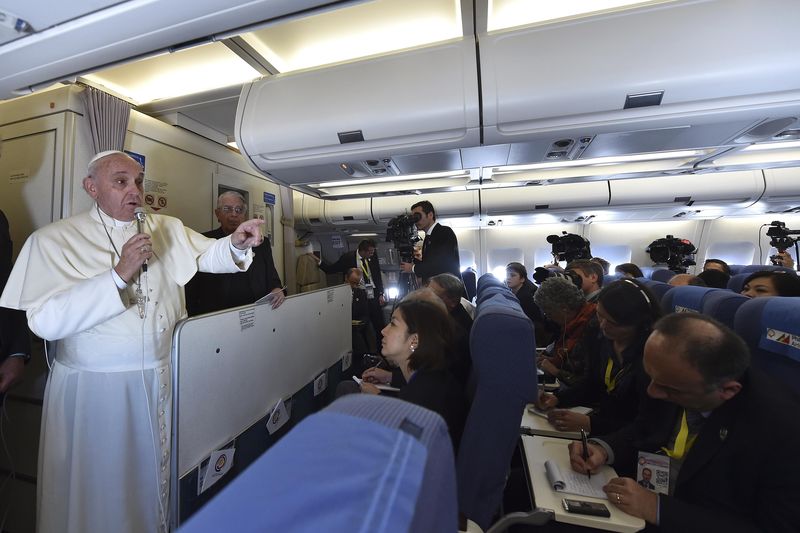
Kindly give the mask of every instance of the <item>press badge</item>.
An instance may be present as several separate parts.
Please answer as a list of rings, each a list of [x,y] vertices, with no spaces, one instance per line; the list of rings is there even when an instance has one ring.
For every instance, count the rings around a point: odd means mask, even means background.
[[[637,483],[641,486],[657,493],[668,495],[669,491],[670,460],[669,456],[639,451],[638,456],[636,478]]]
[[[370,283],[369,283],[365,285],[365,289],[368,301],[369,300],[371,300],[375,298],[374,291],[374,286]]]

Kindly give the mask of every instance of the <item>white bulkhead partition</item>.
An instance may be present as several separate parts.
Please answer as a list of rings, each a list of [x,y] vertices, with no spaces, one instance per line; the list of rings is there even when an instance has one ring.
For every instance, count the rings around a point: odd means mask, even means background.
[[[410,213],[411,206],[417,202],[424,200],[431,201],[437,215],[437,219],[446,218],[468,218],[477,215],[479,206],[478,191],[457,191],[446,193],[436,193],[420,195],[407,195],[376,197],[372,198],[372,214],[376,224],[385,224],[394,217],[406,213]]]
[[[467,38],[438,45],[317,69],[266,78],[244,86],[238,105],[236,121],[237,141],[242,154],[258,168],[281,180],[280,169],[328,164],[338,168],[342,162],[363,159],[382,159],[387,157],[452,149],[479,144],[479,118],[476,56],[474,39]],[[294,183],[304,180],[291,173]],[[341,134],[354,133],[346,140]]]
[[[760,2],[736,2],[734,8],[727,0],[712,0],[700,2],[674,2],[573,20],[491,33],[480,38],[480,56],[484,133],[485,144],[601,134],[610,132],[651,130],[647,139],[630,139],[639,144],[630,153],[713,145],[729,139],[763,119],[794,116],[800,103],[800,77],[795,50],[785,45],[796,37],[796,21],[800,19],[800,3],[793,0],[771,0]],[[623,109],[627,96],[664,91],[660,105]],[[699,133],[711,143],[697,143]],[[670,127],[660,133],[655,130]]]
[[[335,226],[343,225],[366,224],[372,224],[373,222],[371,211],[371,202],[369,198],[358,198],[356,199],[332,200],[324,200],[324,217],[327,222]]]
[[[550,210],[597,207],[604,207],[608,205],[609,197],[608,185],[606,181],[592,181],[590,182],[509,188],[487,189],[481,191],[481,202],[482,214],[488,216],[511,214],[530,214],[538,210]]]

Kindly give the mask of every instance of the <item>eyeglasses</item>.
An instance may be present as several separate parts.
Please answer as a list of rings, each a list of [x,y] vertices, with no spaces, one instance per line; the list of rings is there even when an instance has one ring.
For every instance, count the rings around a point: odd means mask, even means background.
[[[230,206],[224,206],[220,208],[223,212],[227,214],[234,213],[238,215],[242,214],[246,212],[246,208],[242,206],[238,206],[234,207]]]

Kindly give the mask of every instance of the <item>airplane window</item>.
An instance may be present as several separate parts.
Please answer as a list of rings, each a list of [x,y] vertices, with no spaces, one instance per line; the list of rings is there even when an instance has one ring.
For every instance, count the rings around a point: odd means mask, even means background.
[[[460,249],[459,252],[460,269],[462,272],[468,268],[474,268],[477,272],[477,265],[475,261],[475,255],[473,251]]]
[[[730,265],[748,265],[753,263],[754,255],[756,251],[756,247],[752,242],[736,241],[729,241],[725,242],[716,242],[711,244],[707,250],[703,262],[707,259],[711,258],[722,259]]]
[[[494,276],[503,281],[506,279],[506,265],[511,262],[519,262],[524,264],[524,254],[521,248],[506,248],[500,249],[490,250],[488,254],[488,269]]]
[[[552,248],[550,245],[538,248],[536,248],[534,252],[534,258],[535,266],[541,266],[553,263]]]
[[[592,245],[591,248],[593,256],[602,258],[610,263],[609,272],[613,273],[616,266],[620,264],[631,262],[632,252],[631,247],[626,245]]]

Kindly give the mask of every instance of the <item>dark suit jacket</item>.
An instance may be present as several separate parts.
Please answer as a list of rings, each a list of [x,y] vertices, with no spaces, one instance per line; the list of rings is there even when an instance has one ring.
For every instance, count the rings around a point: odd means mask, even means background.
[[[461,279],[457,237],[450,227],[437,224],[425,239],[422,250],[422,262],[415,259],[414,273],[424,281],[433,276],[444,273],[451,273]]]
[[[742,378],[743,389],[736,396],[713,411],[707,419],[682,464],[673,496],[660,496],[660,527],[650,526],[645,531],[696,533],[714,531],[737,532],[798,532],[797,512],[800,507],[800,462],[796,459],[800,444],[800,428],[796,414],[800,409],[797,399],[781,385],[752,368]],[[636,449],[647,449],[647,445],[641,447],[642,429],[648,425],[641,419],[636,427],[602,439],[612,446],[615,454],[615,467],[624,465],[635,471]],[[682,410],[675,405],[673,416],[649,421],[656,428],[675,427]]]
[[[17,353],[30,354],[30,341],[25,312],[6,308],[0,308],[0,362],[4,361],[9,355]],[[4,289],[12,268],[12,260],[13,244],[11,240],[8,221],[4,213],[0,210],[0,294]]]
[[[265,239],[260,245],[253,248],[254,257],[251,265],[246,272],[221,274],[214,274],[198,272],[186,286],[186,295],[187,313],[191,316],[253,303],[276,288],[282,287],[282,283],[274,264],[269,240]],[[218,239],[224,237],[223,230],[219,228],[202,234],[206,236]]]
[[[360,256],[357,258],[357,251],[353,250],[343,253],[336,262],[332,264],[328,264],[323,261],[320,265],[320,269],[329,274],[336,273],[340,273],[344,274],[351,268],[357,267],[363,270]],[[377,256],[375,253],[367,262],[371,274],[370,281],[375,286],[375,296],[378,297],[384,293],[380,264]]]
[[[456,452],[462,435],[467,414],[466,399],[464,395],[463,388],[449,372],[442,370],[419,370],[414,373],[408,383],[401,388],[397,396],[401,399],[429,409],[441,415],[447,424],[454,448]]]

